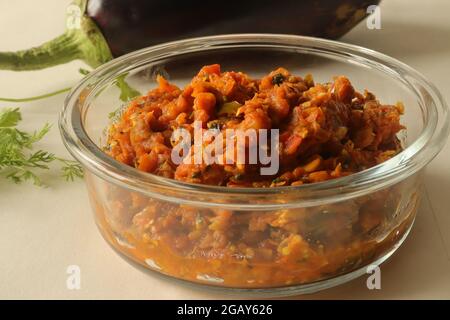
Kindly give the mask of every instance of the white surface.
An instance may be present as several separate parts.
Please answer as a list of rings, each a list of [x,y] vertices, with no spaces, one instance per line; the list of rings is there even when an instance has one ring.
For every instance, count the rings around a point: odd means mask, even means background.
[[[50,184],[46,189],[27,185],[16,186],[0,178],[0,298],[49,298],[68,299],[72,298],[181,299],[205,298],[210,299],[238,297],[181,286],[135,269],[112,251],[99,234],[93,222],[83,182],[65,183],[55,174],[43,178]],[[297,298],[343,298],[382,299],[437,298],[450,298],[450,144],[429,166],[425,176],[427,190],[415,225],[408,239],[393,257],[381,267],[383,289],[370,291],[366,287],[366,276],[345,285],[316,294]],[[450,101],[449,81],[450,61],[450,21],[448,17],[450,2],[446,0],[420,1],[384,0],[382,6],[382,30],[368,30],[364,22],[344,37],[345,41],[368,47],[396,57],[422,72],[439,87],[446,99]],[[0,1],[0,50],[16,50],[36,45],[61,33],[64,28],[64,13],[68,0],[43,0],[37,5],[31,0]],[[19,73],[0,71],[0,97],[15,97],[31,96],[70,86],[80,79],[78,68],[83,66],[80,61],[42,71]],[[24,119],[22,127],[29,130],[36,129],[48,121],[55,126],[40,146],[62,156],[69,157],[62,144],[56,127],[58,114],[65,95],[60,96],[31,103],[19,103]],[[68,290],[66,286],[66,267],[77,264],[81,269],[81,290]],[[0,102],[0,109],[15,104]]]

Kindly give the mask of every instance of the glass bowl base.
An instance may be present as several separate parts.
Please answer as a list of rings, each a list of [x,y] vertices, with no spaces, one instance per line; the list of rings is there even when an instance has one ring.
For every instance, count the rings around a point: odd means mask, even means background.
[[[269,288],[234,288],[217,286],[192,282],[187,280],[175,278],[169,275],[162,273],[155,268],[147,267],[122,252],[108,241],[104,236],[101,228],[99,228],[102,235],[106,241],[114,250],[118,254],[133,266],[142,271],[161,278],[167,281],[193,289],[228,295],[233,295],[239,298],[269,298],[284,297],[316,293],[320,291],[338,286],[344,284],[364,275],[370,276],[367,268],[381,265],[384,262],[400,247],[410,232],[414,223],[415,219],[413,219],[407,229],[397,243],[388,252],[378,259],[365,266],[345,274],[328,279],[306,284]]]

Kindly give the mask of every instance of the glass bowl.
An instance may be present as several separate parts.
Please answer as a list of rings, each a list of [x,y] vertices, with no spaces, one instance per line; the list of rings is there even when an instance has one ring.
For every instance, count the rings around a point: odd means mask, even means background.
[[[413,223],[420,199],[422,170],[442,148],[449,132],[448,109],[439,92],[420,74],[401,62],[371,50],[347,44],[315,38],[286,35],[243,34],[206,37],[177,41],[140,50],[111,61],[89,74],[68,94],[60,118],[60,130],[67,149],[84,166],[86,183],[96,222],[102,235],[111,246],[126,257],[148,269],[179,279],[230,290],[273,295],[283,295],[314,292],[348,281],[366,272],[366,268],[383,262],[398,248],[407,235]],[[109,114],[123,106],[116,84],[124,80],[132,87],[143,92],[155,87],[155,76],[160,73],[182,88],[202,66],[219,62],[224,70],[242,71],[254,77],[259,77],[281,66],[298,75],[312,74],[317,82],[328,82],[336,75],[346,75],[358,91],[368,88],[384,103],[391,104],[402,101],[406,107],[402,122],[408,129],[399,136],[406,149],[382,164],[349,176],[323,182],[298,186],[267,188],[230,188],[190,184],[142,172],[118,162],[104,153],[105,130],[110,123]],[[286,235],[279,242],[271,238],[276,232]],[[264,219],[271,222],[255,228]]]

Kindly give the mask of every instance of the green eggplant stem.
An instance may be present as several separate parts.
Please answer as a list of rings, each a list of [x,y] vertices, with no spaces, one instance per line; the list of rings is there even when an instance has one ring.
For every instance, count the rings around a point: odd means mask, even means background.
[[[66,33],[38,47],[31,48],[31,49],[14,52],[0,52],[0,69],[5,70],[20,71],[37,70],[65,63],[77,59],[81,59],[82,55],[79,49],[75,33],[71,32],[66,32]]]
[[[49,67],[65,63],[78,59],[82,60],[91,67],[95,68],[113,58],[107,42],[93,20],[84,14],[85,10],[85,1],[76,1],[75,4],[79,5],[80,9],[83,14],[80,18],[79,27],[70,29],[58,37],[39,46],[27,50],[23,50],[15,52],[0,52],[0,70],[26,71],[43,69]]]
[[[87,0],[74,0],[72,3],[80,8],[80,18],[78,27],[69,29],[63,34],[58,37],[39,46],[27,50],[23,50],[15,52],[0,52],[0,70],[24,71],[37,70],[69,62],[78,59],[82,60],[91,67],[95,68],[113,59],[110,49],[104,37],[94,21],[85,14],[86,8]],[[127,101],[141,94],[127,84],[124,75],[117,78],[116,84],[121,91],[120,100]],[[16,99],[14,98],[0,98],[0,101],[7,102],[24,102],[47,98],[70,90],[70,88],[66,88],[54,92],[33,97]],[[81,73],[88,74],[84,69]]]

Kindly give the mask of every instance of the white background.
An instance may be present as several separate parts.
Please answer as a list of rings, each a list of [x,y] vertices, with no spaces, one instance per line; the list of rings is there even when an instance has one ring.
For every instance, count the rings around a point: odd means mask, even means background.
[[[60,179],[56,171],[43,177],[50,185],[46,188],[24,185],[16,186],[0,178],[0,298],[53,298],[68,299],[75,298],[184,299],[205,298],[210,299],[239,297],[183,286],[134,268],[112,251],[99,234],[92,219],[85,188],[83,182],[67,183]],[[339,287],[316,294],[297,298],[358,298],[367,299],[450,298],[450,144],[429,166],[425,175],[426,193],[415,225],[409,237],[395,255],[381,267],[383,289],[370,291],[366,287],[366,276]],[[368,30],[363,22],[341,40],[375,49],[399,59],[420,71],[439,87],[445,98],[450,102],[450,18],[450,0],[418,1],[385,0],[382,4],[382,30]],[[65,23],[65,8],[70,1],[52,0],[33,1],[29,0],[0,0],[0,51],[24,49],[52,38],[63,32]],[[82,77],[77,70],[84,65],[78,61],[41,71],[19,73],[0,71],[0,97],[24,97],[49,92],[73,85]],[[34,131],[48,121],[55,126],[39,146],[59,155],[69,157],[60,140],[56,125],[58,114],[63,102],[64,95],[30,103],[19,103],[24,119],[21,128]],[[66,285],[66,267],[73,264],[81,267],[81,290],[67,290]],[[16,105],[0,102],[0,108]]]

